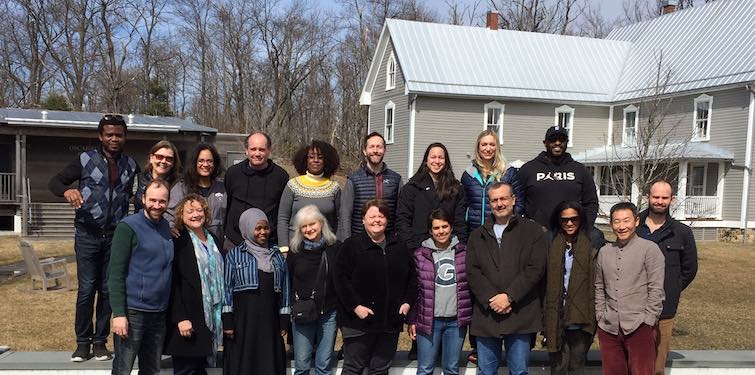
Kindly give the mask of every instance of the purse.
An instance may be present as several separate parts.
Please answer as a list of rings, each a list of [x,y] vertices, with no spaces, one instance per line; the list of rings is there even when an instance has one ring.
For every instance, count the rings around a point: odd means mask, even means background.
[[[304,324],[316,322],[320,316],[320,311],[315,300],[316,290],[314,287],[309,298],[305,299],[300,298],[296,293],[294,294],[295,300],[291,308],[291,312],[292,320],[296,323]],[[325,251],[323,250],[321,265],[316,276],[315,285],[318,285],[322,272],[324,266],[326,274],[327,274],[328,265]],[[326,282],[324,288],[326,288],[327,284]]]

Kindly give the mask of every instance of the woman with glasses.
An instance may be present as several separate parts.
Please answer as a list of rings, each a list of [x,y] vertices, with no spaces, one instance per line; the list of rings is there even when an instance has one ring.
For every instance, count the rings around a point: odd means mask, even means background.
[[[150,149],[148,161],[143,170],[137,177],[137,189],[134,198],[134,202],[135,212],[143,208],[142,199],[145,189],[149,182],[156,178],[160,178],[172,185],[176,181],[181,166],[177,150],[174,144],[167,140],[163,140],[158,142]]]
[[[218,179],[223,170],[219,154],[214,146],[206,143],[199,143],[189,156],[182,180],[175,184],[171,189],[168,209],[164,215],[169,222],[173,224],[176,206],[187,194],[197,194],[206,199],[210,210],[210,216],[207,220],[207,228],[220,242],[220,248],[223,249],[223,231],[226,203],[225,188],[223,182]]]
[[[595,273],[594,268],[598,250],[593,247],[588,232],[586,214],[580,203],[571,201],[565,201],[558,204],[551,217],[551,227],[554,237],[549,250],[546,277],[546,291],[544,304],[545,344],[551,360],[551,374],[573,374],[582,373],[586,359],[586,355],[591,346],[596,329],[596,320],[594,298]]]

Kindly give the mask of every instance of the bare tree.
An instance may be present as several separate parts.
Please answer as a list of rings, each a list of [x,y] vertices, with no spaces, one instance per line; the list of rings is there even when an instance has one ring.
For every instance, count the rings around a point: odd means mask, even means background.
[[[639,104],[638,111],[643,117],[633,117],[627,120],[635,124],[634,131],[630,131],[622,135],[623,147],[607,148],[608,158],[613,162],[601,172],[601,185],[627,200],[633,196],[638,207],[644,207],[643,194],[637,189],[646,187],[654,180],[660,178],[666,179],[675,184],[678,179],[678,166],[686,151],[692,136],[679,131],[681,124],[681,118],[673,119],[668,116],[674,103],[672,98],[666,94],[672,77],[672,70],[664,64],[662,52],[657,59],[654,81],[650,83],[648,92],[650,95]]]
[[[544,0],[513,0],[509,1],[499,0],[490,0],[490,4],[492,8],[498,11],[502,20],[501,25],[502,29],[560,34],[570,34],[573,23],[580,15],[580,4],[582,0],[557,0],[549,2]]]
[[[65,90],[72,107],[78,110],[85,109],[85,100],[88,96],[92,77],[96,69],[97,54],[96,45],[99,31],[95,29],[99,12],[99,4],[91,0],[36,0],[35,5],[31,14],[38,26],[41,34],[41,39],[51,58],[59,71],[57,78]]]
[[[484,20],[482,13],[480,10],[481,4],[481,0],[477,0],[471,3],[464,3],[457,0],[447,0],[446,3],[448,15],[447,23],[454,25],[468,25],[473,26],[477,25]]]

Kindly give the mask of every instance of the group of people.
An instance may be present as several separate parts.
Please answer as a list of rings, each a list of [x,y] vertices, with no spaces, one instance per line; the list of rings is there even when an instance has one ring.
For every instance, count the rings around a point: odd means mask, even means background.
[[[316,140],[298,149],[291,161],[299,176],[292,178],[271,160],[272,142],[268,135],[256,131],[245,139],[247,160],[223,170],[216,147],[202,142],[190,153],[182,174],[177,148],[166,140],[152,147],[144,169],[123,152],[128,125],[120,115],[105,115],[97,128],[102,147],[83,153],[50,181],[50,189],[77,209],[75,245],[79,283],[75,327],[78,346],[71,361],[112,359],[106,346],[111,313],[115,347],[113,374],[129,374],[137,357],[141,374],[159,373],[161,354],[171,355],[175,374],[203,374],[208,367],[222,366],[226,374],[284,374],[286,366],[285,335],[294,349],[295,374],[332,374],[337,330],[343,338],[343,374],[388,374],[404,324],[416,348],[418,374],[432,374],[439,354],[444,374],[458,374],[462,347],[468,332],[474,349],[469,358],[482,374],[497,374],[503,349],[510,374],[526,374],[536,334],[542,331],[553,374],[579,374],[584,367],[586,354],[597,331],[605,374],[663,374],[678,298],[697,273],[696,247],[690,229],[669,216],[673,185],[660,179],[648,187],[649,208],[641,213],[629,202],[613,206],[609,219],[617,241],[608,244],[594,224],[598,213],[598,197],[591,173],[567,153],[568,133],[561,127],[549,127],[543,141],[546,150],[524,165],[506,165],[496,132],[484,131],[478,136],[470,166],[456,179],[446,147],[440,143],[429,144],[417,173],[406,182],[383,162],[387,146],[379,132],[364,137],[362,165],[340,185],[333,177],[341,162],[333,145]],[[133,200],[136,212],[128,216],[129,201]]]

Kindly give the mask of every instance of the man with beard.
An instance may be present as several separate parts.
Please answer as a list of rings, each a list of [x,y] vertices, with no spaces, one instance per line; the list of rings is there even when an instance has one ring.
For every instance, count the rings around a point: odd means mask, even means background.
[[[388,222],[387,233],[394,232],[394,223],[398,194],[403,182],[400,175],[387,167],[383,160],[386,148],[385,141],[381,133],[373,132],[365,137],[363,143],[363,153],[365,157],[360,166],[356,171],[349,175],[341,194],[341,212],[340,223],[350,223],[350,225],[339,225],[338,232],[339,239],[343,240],[353,235],[364,232],[362,209],[364,203],[371,199],[377,198],[382,199],[388,204],[390,211]]]
[[[112,243],[108,283],[111,307],[113,312],[113,328],[115,347],[115,357],[112,371],[113,375],[126,375],[131,373],[135,359],[139,357],[139,373],[156,374],[160,372],[160,362],[166,330],[166,315],[170,298],[173,256],[174,249],[169,224],[163,217],[169,200],[169,184],[161,179],[154,179],[147,184],[142,200],[145,208],[125,218],[116,227]]]
[[[552,126],[547,131],[543,143],[547,151],[541,152],[536,158],[524,164],[519,171],[519,177],[524,187],[524,196],[516,198],[525,201],[525,209],[524,216],[532,219],[541,225],[547,228],[554,209],[561,201],[575,201],[581,203],[587,215],[587,228],[592,228],[597,217],[598,209],[598,199],[595,184],[591,174],[584,165],[574,160],[566,150],[569,139],[567,129],[559,126]],[[597,247],[603,246],[601,242]]]
[[[92,358],[102,361],[111,359],[111,352],[105,347],[110,331],[110,304],[108,300],[107,271],[114,229],[120,220],[127,215],[134,181],[139,169],[135,160],[123,153],[127,132],[127,125],[122,116],[115,114],[105,114],[98,123],[98,133],[101,144],[99,148],[83,152],[59,173],[52,177],[49,183],[49,190],[57,196],[62,197],[75,209],[75,248],[78,286],[75,319],[75,329],[77,348],[71,356],[71,362],[82,362]],[[78,187],[70,187],[77,180]],[[92,322],[93,312],[97,322]]]
[[[658,349],[655,366],[655,374],[661,375],[665,374],[665,366],[670,344],[676,311],[681,293],[695,278],[698,267],[696,243],[691,229],[686,225],[671,217],[669,208],[674,199],[672,186],[668,181],[660,179],[652,182],[649,187],[648,198],[649,208],[640,213],[640,225],[637,229],[637,233],[640,237],[655,242],[665,255],[665,277],[664,282],[665,298],[658,326]]]

